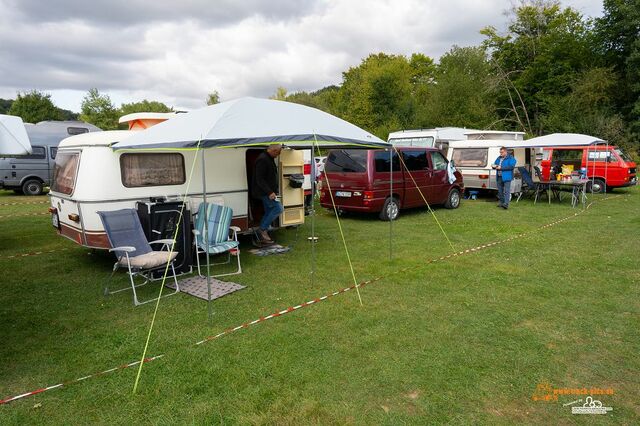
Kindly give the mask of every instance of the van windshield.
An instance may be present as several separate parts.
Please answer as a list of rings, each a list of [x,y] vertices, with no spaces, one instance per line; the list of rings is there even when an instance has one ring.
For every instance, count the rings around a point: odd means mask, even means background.
[[[79,156],[79,152],[58,152],[55,161],[52,180],[51,191],[69,195],[73,193],[76,179]]]
[[[368,150],[358,150],[350,149],[348,150],[334,150],[329,152],[325,167],[325,171],[330,172],[365,172],[367,168],[367,162]]]
[[[626,153],[619,148],[617,148],[614,150],[623,161],[628,162],[633,162],[633,159]]]

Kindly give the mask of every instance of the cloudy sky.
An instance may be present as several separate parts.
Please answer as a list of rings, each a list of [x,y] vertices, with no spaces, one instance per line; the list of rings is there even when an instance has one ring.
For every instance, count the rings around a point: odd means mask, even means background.
[[[116,105],[144,99],[159,100],[178,108],[188,109],[204,106],[207,93],[217,89],[223,101],[246,95],[266,97],[274,93],[276,87],[283,86],[290,91],[312,90],[341,82],[341,72],[357,64],[371,52],[406,54],[419,51],[437,59],[454,44],[465,46],[479,43],[482,39],[478,31],[489,24],[504,29],[507,18],[503,14],[514,2],[510,0],[217,0],[150,1],[138,0],[0,0],[0,98],[14,98],[17,91],[36,89],[51,93],[57,106],[78,111],[82,97],[91,86],[109,94]],[[602,0],[564,0],[562,4],[572,6],[587,16],[600,16]]]

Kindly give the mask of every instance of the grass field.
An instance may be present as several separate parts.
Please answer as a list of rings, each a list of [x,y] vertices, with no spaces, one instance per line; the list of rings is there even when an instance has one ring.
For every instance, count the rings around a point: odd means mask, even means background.
[[[426,261],[452,252],[430,215],[423,211],[404,212],[394,225],[393,260],[389,260],[389,225],[372,217],[345,216],[343,224],[358,282],[381,276],[382,280],[361,289],[362,307],[352,291],[196,347],[194,342],[226,329],[353,284],[334,217],[328,211],[318,211],[317,275],[311,284],[310,226],[277,232],[277,240],[295,247],[287,254],[261,258],[242,252],[244,274],[230,278],[248,287],[214,302],[214,319],[208,322],[206,302],[182,294],[162,300],[148,354],[166,356],[144,366],[138,394],[131,395],[136,369],[127,369],[0,406],[0,424],[48,423],[159,424],[436,424],[593,423],[638,424],[640,420],[640,267],[640,190],[632,188],[589,199],[596,202],[584,213],[544,230],[539,227],[576,213],[568,204],[535,204],[525,199],[506,212],[486,200],[464,201],[459,210],[434,210],[457,251],[527,232],[527,236],[489,248],[430,264]],[[110,255],[81,248],[55,234],[47,215],[25,215],[46,212],[47,204],[28,204],[48,197],[23,197],[0,191],[0,399],[140,359],[154,306],[133,307],[128,292],[106,297],[101,293],[113,261]],[[585,396],[560,395],[557,402],[533,401],[536,386],[545,382],[554,388],[611,388],[616,393],[599,398],[614,410],[605,416],[574,416],[565,404]],[[10,256],[50,250],[56,251],[27,257]],[[159,290],[153,284],[141,295],[150,296]],[[120,272],[116,280],[126,285],[126,276]]]

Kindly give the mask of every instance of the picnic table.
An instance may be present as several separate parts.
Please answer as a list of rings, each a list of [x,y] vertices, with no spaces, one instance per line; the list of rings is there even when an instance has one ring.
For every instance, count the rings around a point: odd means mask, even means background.
[[[571,203],[574,208],[581,202],[584,209],[586,206],[586,189],[589,179],[580,179],[578,180],[543,180],[538,182],[538,184],[544,186],[547,190],[549,205],[552,197],[562,202],[563,189],[571,188]]]

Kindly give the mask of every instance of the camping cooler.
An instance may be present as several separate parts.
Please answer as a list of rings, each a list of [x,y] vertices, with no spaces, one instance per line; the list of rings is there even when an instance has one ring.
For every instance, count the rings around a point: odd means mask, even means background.
[[[174,263],[174,267],[177,275],[191,273],[193,245],[192,247],[190,211],[186,204],[182,213],[182,219],[179,224],[180,212],[183,207],[183,202],[168,202],[150,201],[148,202],[138,202],[136,205],[139,218],[148,241],[153,241],[161,239],[173,239],[176,232],[176,225],[179,228],[174,249],[178,254]],[[162,277],[165,271],[155,271],[154,278]],[[156,250],[160,247],[152,247]],[[169,276],[171,276],[171,270],[169,270]]]

